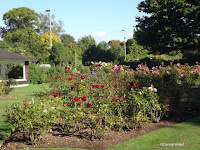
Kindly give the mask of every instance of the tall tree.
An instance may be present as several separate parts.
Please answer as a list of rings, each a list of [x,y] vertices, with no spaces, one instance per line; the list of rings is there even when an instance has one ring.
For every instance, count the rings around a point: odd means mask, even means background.
[[[31,28],[26,28],[28,29],[17,29],[11,32],[8,32],[4,38],[4,42],[3,40],[4,46],[9,45],[9,49],[13,52],[25,55],[25,56],[29,56],[36,57],[40,59],[47,54],[43,51],[43,45],[41,40],[38,36],[36,30],[35,30]]]
[[[199,19],[200,13],[200,0],[143,0],[138,6],[139,12],[143,12],[148,14],[148,16],[139,17],[135,18],[138,23],[137,27],[137,31],[135,33],[135,38],[139,44],[144,46],[154,52],[164,53],[169,52],[175,50],[183,50],[181,51],[200,49],[200,17]]]
[[[48,32],[44,33],[44,34],[40,36],[42,41],[45,46],[45,49],[50,50],[50,32]],[[61,39],[58,37],[56,35],[53,31],[52,34],[52,47],[54,43],[61,43]]]
[[[108,44],[113,46],[116,45],[120,45],[121,43],[121,41],[117,40],[112,40],[108,42]]]
[[[126,53],[129,54],[130,54],[131,48],[132,46],[136,45],[136,41],[132,38],[130,39],[128,39],[126,43]]]
[[[38,16],[39,23],[38,24],[39,32],[43,34],[47,32],[49,32],[50,28],[50,21],[49,14],[45,13],[44,15],[44,13],[40,13]],[[59,36],[63,33],[66,31],[63,29],[64,24],[63,21],[59,20],[58,21],[57,23],[55,20],[55,16],[53,13],[51,16],[51,26],[52,32],[53,32],[58,36]]]
[[[68,54],[66,49],[62,43],[55,43],[52,48],[52,49],[51,53],[50,58],[53,62],[55,65],[55,66],[59,65],[63,65],[62,64],[64,61],[65,59],[65,61],[68,60]],[[65,63],[64,65],[66,65]]]
[[[74,43],[75,41],[74,37],[68,34],[62,34],[60,37],[61,40],[64,45],[65,46],[66,46],[70,43]]]
[[[85,36],[78,40],[78,44],[82,50],[83,52],[83,53],[90,48],[90,47],[95,45],[96,47],[96,42],[94,38],[90,35],[89,36]]]
[[[70,42],[72,43],[69,43],[66,47],[68,54],[69,58],[69,62],[72,64],[75,64],[75,58],[76,60],[76,64],[82,64],[82,50],[77,43]]]
[[[29,28],[35,28],[37,26],[38,22],[38,21],[37,15],[39,15],[33,10],[26,7],[21,7],[17,8],[14,8],[3,15],[3,19],[7,29],[10,30],[18,29],[20,28],[24,29]]]

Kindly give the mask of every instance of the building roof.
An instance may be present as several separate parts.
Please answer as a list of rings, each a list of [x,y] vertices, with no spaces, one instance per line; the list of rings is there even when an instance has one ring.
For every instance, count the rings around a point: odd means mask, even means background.
[[[36,61],[39,59],[35,58],[29,57],[21,55],[11,52],[4,50],[0,48],[0,62],[4,61],[9,62],[24,61]]]

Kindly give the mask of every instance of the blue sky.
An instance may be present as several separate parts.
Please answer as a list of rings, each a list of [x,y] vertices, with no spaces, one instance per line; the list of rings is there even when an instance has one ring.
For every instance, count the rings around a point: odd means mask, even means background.
[[[92,35],[97,42],[104,41],[108,42],[110,40],[118,40],[123,41],[124,37],[123,29],[125,30],[126,38],[127,39],[131,38],[133,34],[133,28],[136,24],[135,19],[136,16],[142,16],[142,13],[139,12],[136,7],[143,0],[2,0],[0,8],[0,26],[4,26],[3,18],[3,14],[14,8],[23,7],[27,7],[34,10],[38,13],[46,13],[45,10],[50,9],[51,13],[55,15],[55,20],[62,20],[64,24],[64,29],[66,33],[71,35],[77,40],[84,36],[88,35]]]

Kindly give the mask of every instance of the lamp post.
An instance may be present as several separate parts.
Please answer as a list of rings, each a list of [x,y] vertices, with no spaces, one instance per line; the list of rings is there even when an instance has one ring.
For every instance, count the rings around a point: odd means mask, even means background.
[[[52,49],[52,37],[51,24],[51,15],[50,10],[47,10],[45,11],[49,13],[50,25],[50,53]]]
[[[126,40],[125,35],[125,30],[121,30],[124,32],[124,47],[125,57],[125,61],[126,59],[126,47],[125,38]]]
[[[136,26],[133,26],[133,38],[134,40],[134,35]]]

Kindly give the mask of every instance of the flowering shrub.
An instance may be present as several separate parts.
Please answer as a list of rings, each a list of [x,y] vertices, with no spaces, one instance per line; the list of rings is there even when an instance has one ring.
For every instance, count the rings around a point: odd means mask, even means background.
[[[6,79],[0,81],[0,95],[4,95],[9,93],[13,88],[11,87],[17,84],[16,81],[15,81],[12,79],[4,80]]]
[[[141,122],[147,121],[158,122],[169,108],[169,104],[174,105],[185,97],[184,92],[192,85],[199,83],[199,75],[200,69],[199,65],[194,66],[182,65],[178,64],[165,67],[161,66],[157,66],[150,69],[144,65],[138,65],[137,71],[126,67],[115,65],[111,67],[105,65],[104,68],[111,71],[105,72],[99,63],[94,66],[95,74],[82,74],[74,71],[69,67],[66,66],[64,71],[57,76],[53,76],[49,82],[51,87],[51,91],[47,91],[42,93],[32,101],[17,105],[13,104],[11,108],[7,110],[7,120],[11,123],[20,131],[30,136],[30,142],[35,143],[41,131],[46,131],[50,132],[56,128],[60,131],[74,133],[82,129],[89,128],[91,129],[91,138],[96,138],[101,139],[107,131],[112,130],[119,131],[123,129],[129,129],[138,127]]]
[[[173,63],[166,67],[161,66],[163,65],[152,67],[154,68],[150,69],[145,65],[143,65],[139,64],[137,69],[138,70],[134,72],[135,76],[134,76],[137,81],[142,85],[140,86],[150,86],[151,84],[155,86],[158,90],[158,94],[160,98],[160,102],[163,103],[170,104],[172,108],[173,107],[177,109],[178,106],[180,101],[185,99],[187,96],[188,91],[191,87],[192,86],[200,83],[200,65],[190,66],[187,64],[182,65],[178,63],[178,64],[173,65]]]

